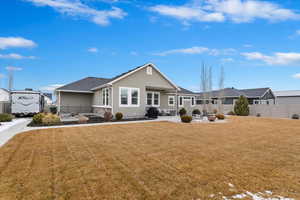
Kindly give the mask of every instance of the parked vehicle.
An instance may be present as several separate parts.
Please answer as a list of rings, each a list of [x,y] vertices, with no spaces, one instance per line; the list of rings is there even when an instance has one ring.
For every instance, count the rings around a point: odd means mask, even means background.
[[[11,94],[11,113],[17,116],[24,116],[33,115],[37,113],[42,112],[44,108],[44,97],[42,93],[38,91],[31,91],[26,90],[22,91],[12,91]]]

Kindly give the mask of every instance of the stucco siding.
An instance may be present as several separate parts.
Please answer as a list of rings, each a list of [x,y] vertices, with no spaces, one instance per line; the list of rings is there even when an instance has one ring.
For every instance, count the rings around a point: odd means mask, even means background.
[[[165,89],[174,90],[174,87],[163,77],[159,74],[160,73],[154,69],[156,68],[152,68],[152,75],[148,75],[146,72],[146,68],[144,68],[130,75],[125,78],[120,80],[113,84],[113,115],[117,112],[122,112],[125,117],[129,117],[144,116],[146,111],[146,87],[160,88]],[[138,88],[139,90],[139,106],[137,107],[124,107],[120,106],[120,98],[119,94],[120,90],[120,87]],[[162,96],[162,91],[161,94]]]

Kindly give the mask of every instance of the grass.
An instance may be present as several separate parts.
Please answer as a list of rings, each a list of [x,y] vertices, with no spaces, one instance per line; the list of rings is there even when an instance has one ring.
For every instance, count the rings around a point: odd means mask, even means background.
[[[232,117],[229,123],[215,124],[178,124],[166,122],[158,122],[131,124],[37,130],[17,135],[4,146],[0,148],[0,200],[21,199],[124,199],[188,199],[192,200],[201,199],[221,199],[226,196],[229,200],[234,195],[244,193],[248,191],[254,193],[267,191],[272,191],[272,195],[262,195],[273,197],[279,195],[296,199],[300,197],[300,121],[243,117]],[[253,199],[249,195],[243,199]]]

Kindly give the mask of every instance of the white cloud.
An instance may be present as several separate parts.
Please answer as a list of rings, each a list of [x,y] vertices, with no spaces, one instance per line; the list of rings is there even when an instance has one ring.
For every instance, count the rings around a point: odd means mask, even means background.
[[[71,16],[82,17],[84,17],[97,24],[103,26],[109,25],[110,23],[110,19],[112,18],[121,19],[123,18],[128,14],[121,9],[116,7],[112,7],[112,9],[108,10],[101,10],[95,9],[81,2],[81,0],[31,0],[27,0],[25,1],[31,2],[38,6],[47,6],[51,7],[57,11],[61,13],[67,14]]]
[[[205,11],[198,7],[177,6],[158,5],[150,8],[150,10],[158,13],[162,15],[173,17],[184,21],[189,20],[205,22],[220,22],[224,21],[224,17],[221,13],[213,12],[209,13]]]
[[[21,48],[19,47],[27,48],[34,47],[38,45],[34,42],[30,40],[20,37],[0,37],[0,49],[15,48]]]
[[[296,79],[300,79],[300,73],[297,73],[292,76],[292,77]]]
[[[235,60],[232,58],[224,58],[220,60],[222,61],[220,62],[224,63],[233,62]]]
[[[61,87],[65,84],[50,84],[52,85],[45,86],[40,88],[41,91],[48,91],[52,92],[53,91],[57,88]]]
[[[284,65],[295,64],[300,63],[300,53],[291,52],[285,53],[279,52],[275,53],[272,55],[266,55],[259,52],[250,52],[248,53],[243,53],[241,54],[249,60],[260,60],[270,65]]]
[[[149,8],[150,10],[158,13],[162,15],[173,17],[177,19],[185,21],[185,20],[207,22],[215,22],[232,21],[236,23],[241,23],[250,22],[256,19],[262,19],[274,22],[274,21],[293,20],[300,20],[300,15],[292,10],[283,8],[278,4],[265,1],[251,0],[207,0],[199,1],[196,0],[194,4],[190,5],[177,6],[161,5],[157,5]]]
[[[98,48],[92,47],[87,50],[92,53],[97,53],[98,52]]]
[[[16,60],[23,59],[34,59],[37,57],[33,56],[24,56],[19,54],[13,53],[9,53],[11,54],[0,54],[0,59],[18,59]]]
[[[296,32],[296,36],[297,34],[299,37],[300,33],[300,30],[297,30]]]
[[[7,65],[6,70],[11,71],[20,71],[23,69],[19,67],[9,66],[8,66]]]
[[[172,54],[199,54],[208,53],[208,54],[213,56],[226,55],[231,55],[235,53],[236,51],[236,50],[231,48],[223,49],[210,49],[206,47],[196,46],[189,48],[177,49],[173,49],[161,52],[155,53],[152,55],[162,56],[166,56]]]

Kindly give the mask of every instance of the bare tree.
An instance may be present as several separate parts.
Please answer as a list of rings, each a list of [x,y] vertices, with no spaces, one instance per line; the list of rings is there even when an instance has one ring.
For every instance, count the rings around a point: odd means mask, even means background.
[[[13,88],[14,76],[14,71],[18,71],[22,70],[22,68],[10,66],[8,66],[7,65],[6,70],[8,70],[9,75],[8,84],[8,88],[10,92]]]
[[[202,94],[203,94],[203,98],[204,102],[203,106],[203,110],[210,111],[211,109],[211,103],[212,93],[211,95],[212,87],[212,67],[209,67],[202,63],[201,72],[201,77],[200,75],[201,81],[201,86],[200,86]],[[208,104],[207,102],[208,100]]]
[[[219,88],[218,103],[218,108],[220,113],[223,114],[224,114],[224,108],[223,104],[224,98],[224,78],[225,80],[224,68],[222,65],[221,68],[219,80]]]

